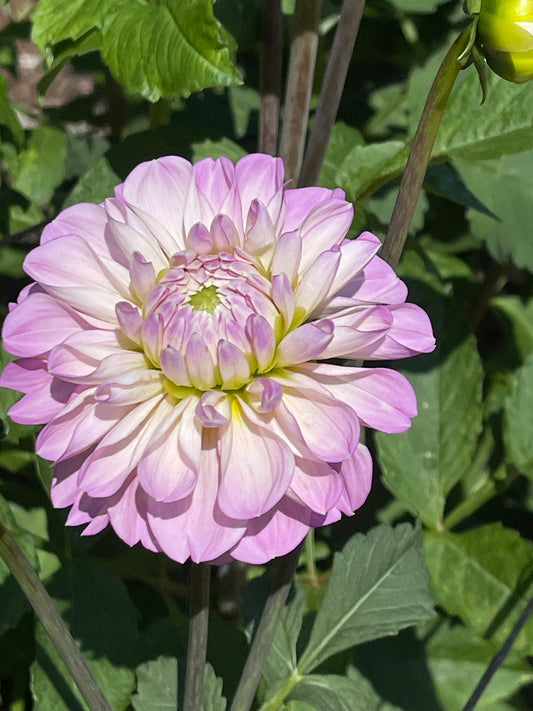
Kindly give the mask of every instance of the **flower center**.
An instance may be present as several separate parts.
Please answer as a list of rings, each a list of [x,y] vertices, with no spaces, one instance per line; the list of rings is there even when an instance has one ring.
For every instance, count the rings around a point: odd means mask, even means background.
[[[213,284],[209,286],[203,286],[200,290],[189,297],[189,303],[191,304],[193,311],[205,311],[212,315],[215,309],[221,302],[218,296],[218,291],[216,286]]]

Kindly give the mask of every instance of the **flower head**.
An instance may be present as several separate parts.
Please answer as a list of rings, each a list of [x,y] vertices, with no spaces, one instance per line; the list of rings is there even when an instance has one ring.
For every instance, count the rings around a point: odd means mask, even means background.
[[[93,535],[110,524],[123,540],[165,553],[176,560],[217,561],[232,559],[260,563],[292,550],[310,529],[349,515],[363,503],[370,488],[372,464],[368,450],[360,442],[360,424],[389,432],[405,431],[417,410],[413,390],[403,375],[386,368],[350,367],[324,362],[332,358],[382,360],[431,351],[435,345],[428,317],[419,307],[406,303],[406,287],[376,254],[380,241],[368,232],[353,240],[344,239],[352,221],[352,209],[341,190],[310,188],[285,190],[282,160],[255,153],[233,165],[228,159],[202,160],[194,165],[174,155],[139,165],[102,205],[80,204],[64,210],[43,232],[41,245],[28,254],[24,269],[36,282],[24,289],[4,323],[4,347],[20,358],[7,365],[0,383],[27,394],[9,411],[15,422],[45,424],[36,441],[39,455],[56,463],[51,495],[56,507],[71,507],[67,523],[86,526],[84,533]]]

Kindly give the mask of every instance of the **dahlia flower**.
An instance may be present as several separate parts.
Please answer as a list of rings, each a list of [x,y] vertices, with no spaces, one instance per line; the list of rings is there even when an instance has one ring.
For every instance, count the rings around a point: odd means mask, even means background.
[[[406,431],[417,409],[413,389],[402,375],[391,369],[332,364],[330,359],[385,360],[431,351],[435,344],[428,316],[417,306],[406,302],[406,287],[376,254],[381,242],[367,231],[354,241],[345,238],[352,221],[352,208],[341,191],[316,187],[286,190],[282,160],[254,153],[233,164],[229,159],[206,159],[194,164],[173,155],[139,165],[103,204],[79,204],[66,209],[43,231],[41,244],[27,255],[24,268],[35,281],[24,289],[4,322],[3,335],[6,350],[20,358],[5,367],[0,384],[26,393],[9,411],[17,423],[45,424],[37,439],[37,453],[56,464],[51,493],[55,507],[70,507],[67,524],[85,525],[84,534],[96,534],[109,524],[124,541],[167,553],[174,560],[263,562],[292,550],[312,527],[328,524],[360,507],[369,492],[373,465],[367,448],[360,442],[361,425],[389,432]]]

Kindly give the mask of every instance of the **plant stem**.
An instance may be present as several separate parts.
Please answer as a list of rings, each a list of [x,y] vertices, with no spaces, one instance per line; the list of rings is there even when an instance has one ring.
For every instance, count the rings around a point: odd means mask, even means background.
[[[476,331],[489,306],[491,298],[502,290],[509,278],[509,274],[511,266],[509,262],[503,263],[494,262],[486,272],[485,277],[473,302],[470,311],[469,318],[472,331]]]
[[[285,163],[285,179],[297,181],[301,167],[308,122],[309,109],[318,43],[318,24],[322,0],[297,0],[294,18],[293,32],[285,100],[283,125],[280,144],[280,153]]]
[[[209,613],[209,598],[211,567],[205,563],[191,563],[190,575],[189,630],[184,702],[183,711],[197,711],[202,708],[203,700]]]
[[[12,535],[0,521],[0,554],[31,604],[36,614],[52,641],[78,688],[83,698],[91,711],[112,711],[103,693],[93,676],[77,645],[37,575]]]
[[[262,12],[261,28],[262,32],[262,47],[260,65],[260,85],[261,103],[259,129],[259,151],[272,155],[276,155],[279,124],[281,85],[282,55],[282,17],[280,0],[264,0]]]
[[[337,114],[351,57],[357,36],[366,0],[344,0],[340,18],[331,52],[326,69],[320,95],[319,103],[315,116],[306,152],[299,183],[300,186],[307,186],[316,184],[323,162],[330,136]]]
[[[316,588],[319,587],[315,558],[315,543],[314,530],[312,527],[308,533],[305,540],[306,563],[307,573],[307,581],[310,587]]]
[[[462,65],[459,58],[467,46],[471,35],[471,26],[467,26],[458,37],[448,51],[438,71],[427,98],[413,141],[406,167],[403,175],[388,232],[384,241],[380,256],[392,266],[397,267],[416,206],[441,120],[454,84]]]
[[[265,662],[269,654],[293,579],[298,563],[301,546],[274,562],[275,574],[271,590],[262,613],[253,641],[230,711],[248,711],[251,707],[262,673]]]
[[[495,654],[486,670],[482,676],[470,698],[464,707],[462,711],[472,711],[498,669],[503,663],[522,629],[533,612],[533,597],[531,597],[525,608],[514,626],[500,650]]]

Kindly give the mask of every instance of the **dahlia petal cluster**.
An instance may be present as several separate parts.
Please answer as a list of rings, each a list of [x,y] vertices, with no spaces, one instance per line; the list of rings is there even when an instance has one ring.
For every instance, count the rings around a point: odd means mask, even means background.
[[[341,191],[318,188],[286,189],[282,160],[255,153],[238,161],[205,159],[193,165],[181,157],[169,156],[139,165],[103,204],[79,204],[65,210],[44,229],[40,245],[29,253],[23,266],[34,282],[23,290],[4,322],[3,336],[6,349],[19,358],[5,367],[0,383],[26,394],[9,411],[14,422],[44,425],[37,439],[37,453],[56,464],[51,494],[55,507],[70,507],[67,524],[85,526],[84,534],[95,534],[110,525],[125,542],[164,552],[174,560],[263,562],[294,549],[310,528],[330,523],[362,506],[371,486],[372,464],[368,450],[360,441],[361,424],[387,432],[405,431],[416,413],[416,397],[407,379],[392,369],[331,364],[331,359],[380,360],[401,358],[434,349],[431,325],[423,309],[406,302],[406,286],[377,254],[380,240],[367,231],[354,241],[345,238],[352,221],[352,208]]]

